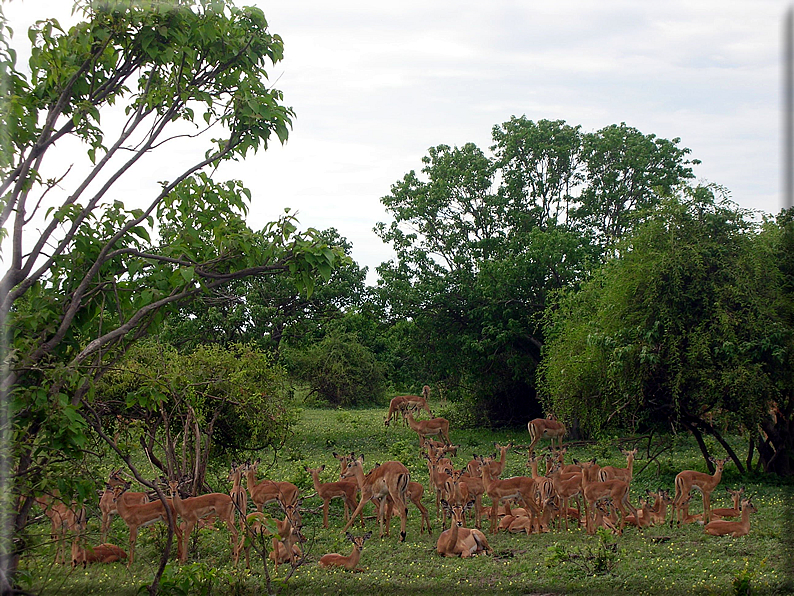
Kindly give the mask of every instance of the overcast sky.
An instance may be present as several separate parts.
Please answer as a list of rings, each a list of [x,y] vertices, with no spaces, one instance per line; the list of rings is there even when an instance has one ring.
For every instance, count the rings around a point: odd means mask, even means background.
[[[242,178],[255,195],[249,224],[256,229],[289,207],[298,211],[302,227],[335,228],[353,243],[353,259],[370,269],[369,283],[375,283],[374,267],[393,255],[371,230],[377,222],[389,220],[379,200],[409,169],[421,170],[421,159],[432,145],[473,142],[487,151],[492,126],[522,115],[532,120],[561,119],[590,132],[620,121],[663,138],[678,137],[702,163],[694,169],[698,178],[726,186],[739,205],[773,214],[781,208],[781,69],[783,16],[790,3],[778,0],[565,1],[412,1],[392,3],[352,0],[247,0],[263,9],[272,31],[285,39],[285,60],[275,67],[271,79],[297,113],[293,131],[285,147],[275,145],[222,172],[223,176]],[[71,0],[13,0],[3,6],[20,43],[26,40],[25,30],[34,19],[55,15],[68,23]]]

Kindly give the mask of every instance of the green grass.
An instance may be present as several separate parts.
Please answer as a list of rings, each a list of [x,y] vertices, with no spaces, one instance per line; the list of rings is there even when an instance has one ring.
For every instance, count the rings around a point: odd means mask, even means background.
[[[726,466],[722,486],[746,485],[760,511],[752,517],[750,535],[735,539],[706,536],[697,523],[679,528],[653,527],[642,534],[631,528],[621,537],[613,537],[618,546],[612,573],[587,575],[573,563],[552,558],[554,546],[569,554],[582,547],[597,553],[601,540],[577,528],[540,535],[487,535],[495,556],[464,560],[439,557],[434,551],[440,528],[435,518],[435,503],[415,433],[402,426],[383,427],[384,408],[353,410],[305,409],[294,433],[271,468],[272,456],[263,453],[259,476],[295,482],[305,495],[314,492],[304,466],[327,465],[321,480],[336,480],[339,467],[331,452],[365,454],[365,467],[397,458],[408,466],[413,479],[426,486],[424,502],[430,511],[434,536],[419,535],[419,512],[410,504],[407,542],[398,543],[399,524],[393,519],[391,536],[379,540],[375,519],[367,519],[367,526],[375,535],[366,544],[360,561],[365,573],[321,569],[315,562],[327,552],[349,553],[352,545],[344,538],[341,500],[332,501],[329,530],[322,529],[321,501],[315,497],[304,502],[304,533],[308,538],[308,560],[281,589],[282,594],[412,594],[485,593],[523,594],[542,593],[589,594],[733,594],[736,577],[749,576],[753,594],[781,594],[786,592],[788,564],[781,542],[786,538],[786,508],[789,504],[790,486],[759,477],[740,478],[731,463]],[[76,570],[52,567],[53,549],[45,544],[24,559],[22,567],[31,577],[31,590],[41,594],[132,594],[151,579],[162,542],[162,530],[151,533],[144,529],[138,539],[135,563],[129,573],[123,563]],[[261,561],[253,564],[254,572],[233,571],[228,545],[228,532],[223,530],[200,532],[189,564],[175,573],[194,579],[188,593],[235,594],[262,593]],[[695,445],[684,441],[674,454],[660,457],[661,471],[652,464],[632,482],[632,502],[636,503],[646,488],[673,487],[674,474],[683,469],[706,469]],[[465,465],[473,453],[492,453],[494,442],[527,445],[526,429],[458,431],[451,429],[452,440],[461,445],[455,466]],[[574,458],[587,459],[596,456],[601,465],[626,465],[617,448],[603,443],[570,449]],[[525,451],[509,451],[504,476],[525,475]],[[116,517],[109,541],[127,548],[127,527]],[[721,485],[713,495],[714,507],[729,506],[728,497]],[[49,526],[40,523],[31,539],[45,543]],[[99,519],[93,518],[89,524],[97,543]],[[635,473],[646,463],[641,450],[635,465]],[[361,533],[357,523],[352,532]]]

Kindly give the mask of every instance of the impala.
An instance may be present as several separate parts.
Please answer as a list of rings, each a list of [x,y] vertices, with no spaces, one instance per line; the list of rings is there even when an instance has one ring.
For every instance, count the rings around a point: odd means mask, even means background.
[[[492,475],[488,460],[486,459],[486,465],[483,465],[483,480],[486,493],[492,500],[490,519],[491,523],[491,533],[496,533],[498,506],[500,502],[513,498],[518,499],[530,513],[534,521],[539,517],[540,511],[534,500],[535,486],[534,479],[527,477],[516,477],[500,480]]]
[[[434,418],[420,421],[416,421],[409,410],[404,416],[410,428],[419,435],[420,441],[420,448],[424,448],[426,438],[433,436],[440,436],[447,444],[451,444],[449,437],[449,421],[443,418]]]
[[[620,532],[622,532],[626,522],[627,510],[636,516],[638,511],[629,501],[629,485],[621,480],[610,480],[602,482],[597,480],[598,474],[598,468],[594,459],[589,462],[584,462],[582,469],[582,489],[586,508],[585,512],[589,534],[595,533],[595,528],[591,526],[589,514],[594,514],[596,501],[608,496],[620,514]]]
[[[245,464],[238,465],[232,462],[231,471],[227,479],[234,484],[229,494],[236,510],[241,516],[241,528],[244,532],[245,524],[244,520],[247,513],[247,492],[242,486],[242,476],[246,470]]]
[[[100,540],[104,543],[107,538],[111,523],[111,515],[117,513],[116,505],[113,499],[113,488],[116,486],[123,486],[129,484],[121,475],[121,469],[110,472],[108,483],[100,498],[99,506],[102,516],[100,535]],[[149,498],[147,494],[142,492],[134,492],[128,491],[124,493],[126,501],[130,504],[144,504],[149,502]]]
[[[530,435],[531,441],[528,452],[533,453],[535,445],[543,438],[549,438],[553,447],[555,437],[559,442],[559,448],[562,449],[562,440],[566,433],[566,427],[560,422],[552,418],[538,418],[528,422],[528,430]]]
[[[452,464],[447,458],[440,458],[435,454],[424,456],[428,463],[429,480],[431,487],[435,490],[436,500],[436,520],[440,519],[442,511],[441,512],[440,502],[445,490],[447,481],[449,480],[449,475],[444,470]],[[446,527],[446,514],[444,514],[443,526]]]
[[[323,527],[328,529],[328,513],[330,502],[333,498],[341,498],[344,502],[344,512],[346,522],[349,518],[349,513],[355,509],[357,504],[355,499],[358,488],[356,482],[342,480],[335,482],[321,483],[319,477],[319,473],[325,470],[325,465],[321,465],[319,468],[313,468],[305,467],[305,471],[311,475],[314,487],[318,495],[323,501]]]
[[[51,538],[56,544],[55,564],[66,563],[66,547],[67,533],[78,533],[80,519],[84,519],[84,511],[76,511],[76,503],[72,502],[71,508],[61,500],[56,489],[52,497],[45,495],[34,499],[42,509],[51,523]]]
[[[719,517],[723,518],[730,517],[739,517],[741,514],[741,509],[740,505],[741,499],[745,491],[745,487],[742,487],[738,490],[733,490],[726,487],[726,491],[731,495],[733,502],[733,508],[720,508],[711,510],[712,517]]]
[[[134,549],[139,528],[161,521],[168,525],[169,517],[162,500],[153,501],[145,504],[131,504],[123,497],[128,485],[114,487],[113,493],[118,515],[123,519],[129,530],[129,559],[126,566],[130,567],[134,560]],[[166,499],[173,523],[173,530],[177,540],[177,551],[179,559],[183,559],[183,548],[182,531],[176,522],[177,516],[172,499]]]
[[[758,511],[755,505],[748,499],[743,499],[740,504],[741,512],[741,521],[735,521],[717,520],[709,522],[704,529],[706,534],[717,536],[731,535],[733,537],[737,537],[747,535],[750,529],[750,514]]]
[[[599,469],[599,479],[603,481],[615,479],[621,480],[630,485],[633,475],[633,463],[638,450],[634,449],[630,451],[620,451],[627,459],[627,468],[619,468],[611,466],[606,466]]]
[[[115,545],[106,543],[93,547],[81,548],[76,541],[72,546],[72,565],[75,567],[82,564],[85,569],[87,564],[96,563],[111,563],[120,561],[127,558],[127,553],[122,549]]]
[[[364,476],[363,469],[364,456],[360,455],[356,460],[350,461],[344,477],[355,476],[361,491],[361,500],[343,530],[347,532],[368,501],[374,498],[381,499],[379,508],[380,534],[381,539],[384,534],[384,517],[387,495],[391,498],[401,518],[400,542],[404,541],[406,537],[407,513],[406,501],[410,475],[407,469],[402,463],[395,461],[386,462]],[[390,529],[386,526],[386,536]]]
[[[446,557],[458,556],[466,558],[482,553],[492,554],[492,550],[488,543],[486,536],[479,529],[468,529],[463,527],[464,513],[473,507],[474,502],[470,501],[465,505],[451,505],[444,499],[441,504],[448,512],[452,520],[451,528],[442,532],[437,541],[436,549],[439,554]]]
[[[361,536],[354,536],[348,532],[346,536],[353,544],[353,550],[350,555],[346,556],[336,553],[323,554],[318,563],[323,568],[334,567],[342,567],[349,570],[357,572],[363,571],[363,569],[357,567],[359,562],[364,543],[371,537],[372,532],[368,532]]]
[[[295,568],[297,558],[302,556],[301,543],[306,542],[306,538],[301,533],[302,522],[299,510],[302,498],[294,503],[281,507],[285,514],[284,520],[276,520],[277,534],[272,540],[273,548],[268,557],[274,562],[276,574],[279,564],[289,563]]]
[[[717,466],[713,476],[709,474],[696,471],[688,470],[683,471],[678,474],[675,479],[675,496],[673,501],[674,515],[673,519],[680,522],[681,505],[688,496],[693,488],[697,489],[702,493],[703,509],[703,519],[706,524],[710,521],[710,497],[715,488],[719,484],[724,466],[728,459],[718,459],[710,458],[708,459]]]
[[[506,461],[506,453],[508,449],[512,447],[512,443],[503,446],[495,442],[495,448],[499,451],[501,456],[499,461],[491,460],[488,464],[491,471],[491,475],[496,478],[498,478],[502,475]]]
[[[559,463],[557,469],[551,471],[548,475],[548,479],[551,480],[554,493],[561,499],[562,503],[561,513],[563,514],[566,532],[569,528],[568,523],[570,504],[570,500],[578,495],[582,494],[582,472],[563,473]],[[562,521],[559,521],[558,528],[562,526]],[[544,491],[548,492],[548,487],[546,486]],[[576,517],[580,518],[581,512]]]
[[[266,479],[260,482],[256,482],[256,472],[260,461],[258,458],[255,462],[248,464],[246,472],[246,484],[248,492],[258,511],[262,511],[265,504],[273,502],[278,502],[283,506],[295,503],[298,497],[298,488],[293,484],[289,482],[279,482]]]
[[[238,551],[239,535],[235,523],[235,506],[230,495],[223,493],[213,493],[182,499],[178,490],[178,481],[169,481],[174,509],[183,520],[184,524],[183,538],[184,544],[182,551],[182,563],[187,560],[187,542],[191,533],[199,520],[213,514],[225,523],[231,535],[233,553]]]

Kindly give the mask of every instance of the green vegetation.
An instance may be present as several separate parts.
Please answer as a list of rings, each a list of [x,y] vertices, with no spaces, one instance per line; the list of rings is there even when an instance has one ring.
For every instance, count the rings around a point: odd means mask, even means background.
[[[303,502],[308,559],[282,589],[281,594],[326,593],[382,594],[395,593],[435,594],[488,592],[511,594],[558,592],[570,594],[620,593],[629,594],[733,594],[736,586],[749,585],[752,594],[785,594],[786,568],[786,509],[791,486],[767,481],[764,476],[740,477],[730,462],[714,496],[715,506],[729,506],[723,486],[745,485],[758,506],[749,535],[738,539],[707,537],[698,523],[673,529],[666,525],[647,529],[642,535],[632,527],[622,536],[588,536],[579,528],[540,535],[487,534],[495,556],[468,560],[440,558],[434,551],[440,528],[434,514],[434,498],[428,488],[427,468],[420,454],[415,434],[404,426],[383,427],[384,409],[303,409],[292,435],[272,468],[263,467],[273,458],[262,452],[263,477],[293,481],[305,496],[313,492],[311,480],[302,467],[327,464],[322,481],[336,480],[339,469],[332,451],[365,453],[366,467],[398,457],[426,488],[424,502],[432,514],[433,537],[419,536],[419,512],[410,504],[407,543],[397,543],[398,525],[393,520],[391,537],[378,539],[375,519],[368,518],[365,526],[376,534],[365,546],[360,564],[365,573],[320,569],[316,561],[327,552],[349,553],[352,545],[344,538],[342,504],[332,500],[329,530],[322,529],[321,501],[314,497]],[[41,594],[72,594],[133,593],[149,580],[162,543],[162,531],[142,531],[137,550],[138,559],[128,575],[122,563],[73,570],[51,568],[53,550],[47,543],[48,524],[40,523],[31,534],[31,542],[41,545],[23,559],[23,569],[32,589]],[[232,570],[226,529],[201,531],[189,564],[177,570],[174,562],[164,575],[163,593],[180,593],[166,588],[181,578],[193,586],[189,593],[252,594],[262,589],[261,561],[252,562],[253,574]],[[673,487],[674,474],[683,469],[704,469],[695,441],[678,437],[673,448],[649,463],[644,453],[647,440],[637,441],[640,449],[632,485],[632,500],[635,504],[646,488]],[[493,452],[493,442],[528,444],[526,429],[460,431],[452,428],[452,439],[461,445],[458,457],[453,459],[456,468],[465,464],[473,453]],[[613,440],[570,447],[578,459],[595,457],[604,465],[626,465]],[[508,453],[505,476],[525,474],[525,454],[516,447]],[[116,518],[109,540],[126,548],[127,528]],[[209,478],[213,487],[222,491],[228,488],[220,468]],[[95,516],[88,526],[95,542],[99,528]],[[575,558],[590,553],[593,558],[582,565]],[[111,462],[106,460],[107,468],[91,471],[98,476],[109,471]],[[603,545],[616,545],[615,551],[607,551]],[[351,532],[361,533],[358,523]],[[279,567],[282,578],[287,567]]]

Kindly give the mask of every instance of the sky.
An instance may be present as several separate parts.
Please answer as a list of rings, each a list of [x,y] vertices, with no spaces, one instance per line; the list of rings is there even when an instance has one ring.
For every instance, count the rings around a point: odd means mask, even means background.
[[[790,4],[781,0],[671,0],[641,3],[634,0],[483,1],[408,0],[393,4],[355,0],[238,0],[238,4],[255,4],[262,8],[272,31],[284,38],[285,59],[272,68],[270,79],[296,113],[293,130],[285,146],[277,144],[221,171],[220,177],[242,179],[254,194],[248,224],[258,229],[290,208],[297,213],[302,227],[335,228],[353,244],[353,259],[369,269],[368,283],[376,282],[375,267],[394,254],[372,231],[377,222],[390,220],[380,201],[409,170],[419,170],[429,147],[441,144],[460,146],[471,141],[486,151],[491,144],[491,128],[521,114],[532,120],[561,119],[588,132],[622,121],[646,134],[680,141],[701,164],[694,168],[697,179],[725,186],[739,206],[774,214],[782,207],[781,146],[783,17]],[[19,45],[26,41],[25,29],[36,19],[54,15],[69,23],[71,0],[13,0],[3,5]],[[151,175],[166,180],[168,160],[161,158]]]

